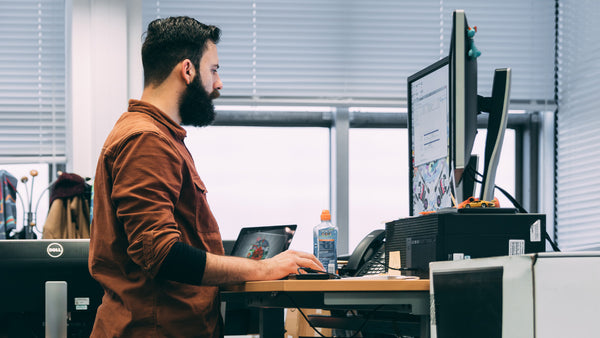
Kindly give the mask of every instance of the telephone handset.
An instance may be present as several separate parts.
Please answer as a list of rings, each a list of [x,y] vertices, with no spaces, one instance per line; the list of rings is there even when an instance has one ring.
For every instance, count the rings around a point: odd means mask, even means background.
[[[349,258],[348,262],[343,271],[345,275],[352,276],[361,276],[367,274],[372,274],[381,272],[385,272],[385,260],[384,256],[385,252],[384,246],[385,240],[385,230],[381,229],[373,231],[363,238]]]

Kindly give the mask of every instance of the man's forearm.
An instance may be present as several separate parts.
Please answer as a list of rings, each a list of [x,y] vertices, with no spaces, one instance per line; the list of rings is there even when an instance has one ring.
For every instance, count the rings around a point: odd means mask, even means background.
[[[288,250],[271,258],[260,260],[227,256],[222,256],[206,253],[206,263],[202,283],[204,285],[216,285],[241,282],[245,281],[266,280],[273,280],[282,278],[291,273],[297,273],[299,267],[307,267],[319,270],[325,270],[320,262],[311,254],[292,250]]]
[[[247,281],[280,279],[291,273],[296,273],[299,267],[308,267],[320,270],[324,269],[320,262],[312,254],[291,250],[286,251],[268,259],[258,261],[252,259],[228,256],[215,255],[179,242],[173,245],[162,266],[157,277],[189,284],[202,285],[217,285]]]
[[[224,256],[207,253],[206,256],[206,263],[204,273],[202,280],[202,285],[218,285],[230,283],[234,283],[246,281],[267,279],[267,274],[265,270],[265,264],[260,261],[244,258],[229,256]]]
[[[180,242],[176,242],[171,249],[164,261],[157,277],[184,283],[198,285],[215,285],[239,282],[250,280],[258,280],[266,278],[264,264],[254,260],[243,258],[211,254],[201,250]]]

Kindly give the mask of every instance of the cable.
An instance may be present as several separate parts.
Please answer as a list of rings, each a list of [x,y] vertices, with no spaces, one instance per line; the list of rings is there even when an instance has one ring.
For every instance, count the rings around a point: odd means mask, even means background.
[[[326,338],[336,338],[334,337],[328,337],[324,335],[315,327],[304,313],[300,307],[290,295],[286,292],[282,292],[291,302],[295,308],[299,311],[302,316],[313,330],[321,337]],[[356,337],[363,329],[366,324],[371,318],[372,315],[380,309],[384,305],[379,305],[376,307],[366,315],[364,320],[362,324],[355,330],[350,330],[356,332],[348,338]]]
[[[517,202],[515,198],[512,197],[507,191],[496,185],[495,188],[502,192],[511,202],[517,209],[520,213],[528,213],[526,209],[525,209]]]
[[[561,251],[557,245],[557,244],[554,243],[547,232],[545,232],[545,238],[550,244],[555,252],[561,252]]]
[[[497,185],[495,185],[495,188],[502,192],[505,197],[510,200],[513,205],[520,213],[528,214],[528,211],[520,205],[516,199],[505,190]],[[544,233],[544,238],[548,241],[555,252],[561,252],[557,244],[553,242],[546,230]],[[471,169],[467,171],[471,174],[474,181],[481,184],[482,183],[475,175],[482,177],[484,176],[478,172],[474,169],[470,167],[467,168]]]

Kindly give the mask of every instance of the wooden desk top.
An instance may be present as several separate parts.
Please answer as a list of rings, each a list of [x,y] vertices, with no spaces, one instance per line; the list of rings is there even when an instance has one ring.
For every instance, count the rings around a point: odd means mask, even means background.
[[[267,292],[280,291],[299,292],[322,291],[429,291],[429,280],[372,279],[367,278],[363,279],[341,279],[319,280],[287,280],[257,281],[231,285],[221,287],[221,291],[242,292]]]

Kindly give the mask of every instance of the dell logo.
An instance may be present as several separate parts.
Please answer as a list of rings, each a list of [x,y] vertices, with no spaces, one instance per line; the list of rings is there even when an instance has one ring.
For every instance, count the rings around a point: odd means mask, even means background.
[[[47,252],[49,256],[53,258],[57,258],[61,256],[63,254],[64,250],[61,244],[57,243],[52,243],[47,246]]]

